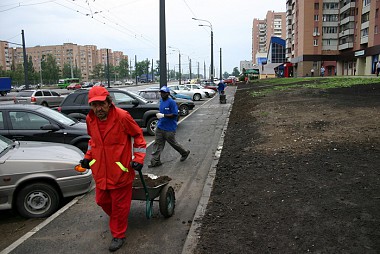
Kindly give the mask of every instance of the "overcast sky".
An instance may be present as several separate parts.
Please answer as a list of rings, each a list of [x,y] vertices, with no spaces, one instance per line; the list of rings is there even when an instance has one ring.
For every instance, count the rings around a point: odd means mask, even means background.
[[[99,48],[108,48],[114,51],[121,51],[133,60],[136,54],[138,61],[147,59],[155,61],[159,59],[159,0],[0,0],[0,40],[22,44],[21,29],[25,34],[26,47],[54,45],[60,45],[66,42],[70,42],[80,45],[95,45]],[[239,67],[240,60],[251,60],[251,46],[252,23],[254,18],[264,19],[267,11],[284,12],[286,8],[286,0],[166,0],[166,30],[167,60],[171,69],[178,68],[178,50],[174,50],[168,47],[180,49],[183,73],[188,73],[189,57],[192,62],[192,72],[195,73],[198,61],[203,74],[203,65],[210,66],[211,52],[210,28],[206,26],[202,27],[197,25],[210,23],[192,20],[192,17],[209,21],[212,26],[214,34],[214,65],[216,69],[216,76],[219,76],[220,56],[220,47],[222,51],[222,64],[223,72],[231,73],[234,67]]]

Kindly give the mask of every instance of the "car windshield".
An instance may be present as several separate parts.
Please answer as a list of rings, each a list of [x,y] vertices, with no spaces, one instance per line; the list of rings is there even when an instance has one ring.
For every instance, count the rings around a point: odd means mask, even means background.
[[[40,107],[37,111],[50,117],[63,124],[68,125],[70,126],[75,124],[76,122],[72,119],[59,112],[49,108],[45,107]]]
[[[144,102],[144,103],[148,103],[148,100],[136,93],[132,93],[134,94],[132,96]]]
[[[16,97],[31,97],[34,91],[24,90],[26,91],[21,91],[17,93]]]
[[[9,148],[10,146],[14,144],[15,143],[11,140],[5,137],[0,135],[0,153],[1,153],[5,150]]]

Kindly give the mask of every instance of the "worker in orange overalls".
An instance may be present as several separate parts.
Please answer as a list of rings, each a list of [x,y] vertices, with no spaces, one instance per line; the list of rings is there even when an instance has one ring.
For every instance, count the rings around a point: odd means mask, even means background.
[[[146,142],[143,136],[142,130],[128,112],[115,106],[112,102],[112,98],[106,88],[99,86],[95,86],[89,92],[88,99],[91,109],[86,118],[87,130],[91,138],[89,141],[89,147],[81,163],[82,167],[87,168],[91,168],[96,185],[96,202],[110,218],[109,225],[113,238],[109,247],[110,252],[115,251],[124,245],[132,196],[132,183],[135,177],[135,170],[141,170],[143,166],[146,150]],[[132,160],[132,144],[134,157]],[[133,145],[132,138],[134,139]]]

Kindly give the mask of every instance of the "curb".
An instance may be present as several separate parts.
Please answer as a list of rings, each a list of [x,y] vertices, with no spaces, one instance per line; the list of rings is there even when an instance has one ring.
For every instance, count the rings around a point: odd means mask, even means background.
[[[197,208],[190,228],[184,246],[182,250],[182,254],[193,254],[198,242],[198,240],[200,237],[199,233],[199,229],[201,225],[201,219],[204,217],[211,193],[216,174],[216,170],[219,160],[223,146],[225,134],[226,133],[229,121],[229,117],[231,112],[234,100],[234,95],[231,100],[231,104],[222,132],[221,136],[219,140],[217,149],[214,155],[215,158],[210,168],[202,193],[199,203]]]

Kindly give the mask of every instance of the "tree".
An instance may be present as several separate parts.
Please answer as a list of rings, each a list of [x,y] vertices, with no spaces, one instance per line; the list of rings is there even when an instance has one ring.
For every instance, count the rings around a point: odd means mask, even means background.
[[[120,62],[118,67],[117,68],[118,73],[120,78],[126,79],[125,78],[129,79],[130,78],[129,65],[128,61],[126,59],[122,59]]]
[[[149,69],[150,61],[148,60],[143,60],[145,61],[137,62],[136,65],[136,69],[135,71],[137,76],[139,76],[143,74],[146,74],[148,67]]]
[[[41,63],[42,69],[42,75],[44,82],[45,83],[52,84],[57,83],[57,82],[59,78],[59,68],[56,62],[56,61],[55,57],[51,54],[47,54],[46,56]]]
[[[230,76],[228,72],[224,72],[223,75],[224,80],[225,79],[229,77]]]
[[[238,71],[238,67],[234,67],[232,74],[232,76],[238,77],[240,74],[239,69]]]
[[[102,80],[104,76],[105,71],[104,70],[103,64],[98,64],[94,67],[91,77],[93,79]]]

